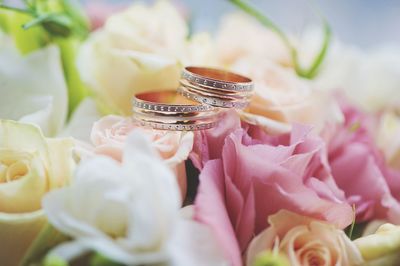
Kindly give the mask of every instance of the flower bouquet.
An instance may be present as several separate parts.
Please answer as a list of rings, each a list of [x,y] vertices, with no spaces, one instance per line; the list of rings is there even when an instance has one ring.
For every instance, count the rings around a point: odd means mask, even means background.
[[[238,11],[224,16],[214,35],[190,30],[188,12],[166,0],[152,4],[134,3],[130,6],[104,6],[93,4],[85,9],[75,0],[0,1],[0,266],[131,265],[232,265],[236,266],[343,265],[400,265],[400,124],[398,91],[400,86],[400,48],[377,50],[366,53],[334,38],[328,23],[321,18],[322,31],[306,30],[304,39],[285,32],[262,12],[244,0],[228,0]]]

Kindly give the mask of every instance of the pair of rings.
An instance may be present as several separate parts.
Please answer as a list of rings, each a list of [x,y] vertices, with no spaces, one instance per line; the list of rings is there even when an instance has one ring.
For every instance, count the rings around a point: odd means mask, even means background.
[[[186,67],[183,71],[181,76],[180,85],[177,90],[141,93],[134,96],[133,101],[133,118],[142,126],[162,130],[185,131],[205,130],[216,126],[219,120],[219,116],[223,109],[230,108],[244,109],[248,104],[252,95],[254,86],[252,80],[244,76],[227,71],[217,69],[201,67]]]

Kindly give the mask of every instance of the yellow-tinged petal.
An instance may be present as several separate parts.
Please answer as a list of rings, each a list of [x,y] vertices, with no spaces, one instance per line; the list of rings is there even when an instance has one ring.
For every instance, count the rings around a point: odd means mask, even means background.
[[[380,258],[391,254],[392,253],[400,251],[400,226],[396,226],[391,224],[385,224],[380,226],[375,234],[370,235],[359,238],[354,241],[354,242],[359,249],[364,259],[368,260],[372,260]]]
[[[41,209],[41,204],[43,196],[52,189],[67,184],[71,178],[74,165],[72,150],[74,143],[72,139],[46,139],[39,128],[33,125],[7,120],[0,120],[0,244],[0,266],[15,266],[21,263],[22,258],[46,222],[46,218]]]
[[[46,222],[45,216],[41,210],[35,212],[18,214],[12,214],[0,213],[0,234],[1,246],[0,250],[1,266],[14,266],[18,265],[21,259],[31,243],[36,237],[38,233]]]
[[[49,153],[50,157],[49,174],[51,178],[49,180],[49,189],[59,188],[68,184],[72,176],[75,167],[75,163],[73,159],[73,154],[74,140],[71,138],[66,138],[64,139],[47,139]]]
[[[38,152],[45,164],[49,164],[49,155],[46,140],[39,128],[33,125],[21,123],[15,121],[9,120],[0,120],[0,147],[19,151],[32,152]]]
[[[48,192],[48,183],[46,170],[44,168],[42,162],[38,156],[34,154],[30,154],[31,160],[24,166],[22,166],[23,162],[22,160],[17,161],[10,167],[8,167],[8,175],[17,174],[21,171],[22,176],[17,176],[11,177],[9,182],[0,184],[0,212],[9,213],[22,213],[36,211],[41,208],[41,198]],[[0,149],[0,162],[7,154]],[[12,173],[12,171],[16,171],[16,173]],[[15,166],[14,169],[9,169]]]

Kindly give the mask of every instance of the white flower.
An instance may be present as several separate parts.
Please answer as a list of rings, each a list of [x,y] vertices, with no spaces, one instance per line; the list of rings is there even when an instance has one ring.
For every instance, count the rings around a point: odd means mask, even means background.
[[[181,218],[179,213],[180,203],[180,196],[179,189],[173,174],[166,164],[157,156],[147,138],[138,131],[134,131],[127,139],[122,164],[109,158],[103,157],[96,157],[83,162],[78,169],[74,182],[71,186],[48,194],[42,202],[50,223],[63,233],[75,238],[75,242],[62,245],[53,251],[60,256],[67,256],[77,246],[88,249],[96,250],[114,261],[130,265],[139,265],[165,262],[169,265],[218,265],[222,263],[216,248],[212,244],[207,228],[192,221]]]
[[[0,36],[0,118],[5,119],[19,120],[23,122],[33,123],[41,127],[43,133],[47,136],[54,136],[61,130],[64,125],[68,109],[68,102],[67,89],[65,81],[58,48],[54,46],[50,46],[34,52],[25,56],[19,54],[12,41],[7,36]]]

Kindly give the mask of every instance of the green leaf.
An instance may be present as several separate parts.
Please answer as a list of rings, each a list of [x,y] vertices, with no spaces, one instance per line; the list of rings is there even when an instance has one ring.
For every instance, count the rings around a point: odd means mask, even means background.
[[[54,36],[63,37],[68,37],[72,34],[73,23],[72,19],[68,16],[64,14],[52,14],[52,15],[48,20],[44,21],[43,26],[44,28]]]
[[[25,24],[23,26],[24,29],[29,29],[36,26],[41,25],[51,34],[54,36],[58,36],[67,37],[71,34],[71,28],[73,24],[72,19],[67,16],[64,14],[44,14],[37,17]]]
[[[48,36],[46,32],[42,28],[38,27],[24,30],[22,26],[32,20],[33,16],[22,13],[6,11],[7,32],[13,39],[15,44],[19,51],[23,54],[27,54],[31,52],[39,49],[45,45],[48,40]]]
[[[270,251],[265,251],[259,254],[258,254],[253,264],[253,266],[290,266],[290,264],[286,257],[282,254],[276,253],[274,253]]]
[[[368,224],[368,222],[364,222],[360,223],[355,223],[352,229],[352,225],[348,226],[345,230],[346,235],[352,240],[358,239],[358,238],[362,237],[364,231]],[[352,232],[349,231],[353,230]],[[351,233],[351,236],[350,234]]]
[[[125,266],[122,264],[114,262],[111,260],[100,254],[96,253],[95,253],[90,260],[90,266]]]
[[[45,225],[24,256],[21,263],[21,266],[29,266],[36,263],[40,263],[46,254],[50,249],[63,242],[64,242],[70,239],[58,231],[52,226],[49,224]],[[54,265],[64,265],[62,264],[51,264]]]
[[[6,12],[2,10],[0,10],[0,31],[4,31],[2,32],[8,33],[8,29],[7,22],[8,18],[6,17],[8,17]]]
[[[64,9],[64,12],[74,21],[75,25],[73,29],[73,31],[78,37],[85,38],[87,37],[90,31],[90,23],[88,18],[82,7],[79,3],[79,2],[72,0],[62,0]]]
[[[51,255],[46,257],[42,265],[45,266],[69,266],[69,263],[61,258],[58,257],[53,255]]]

